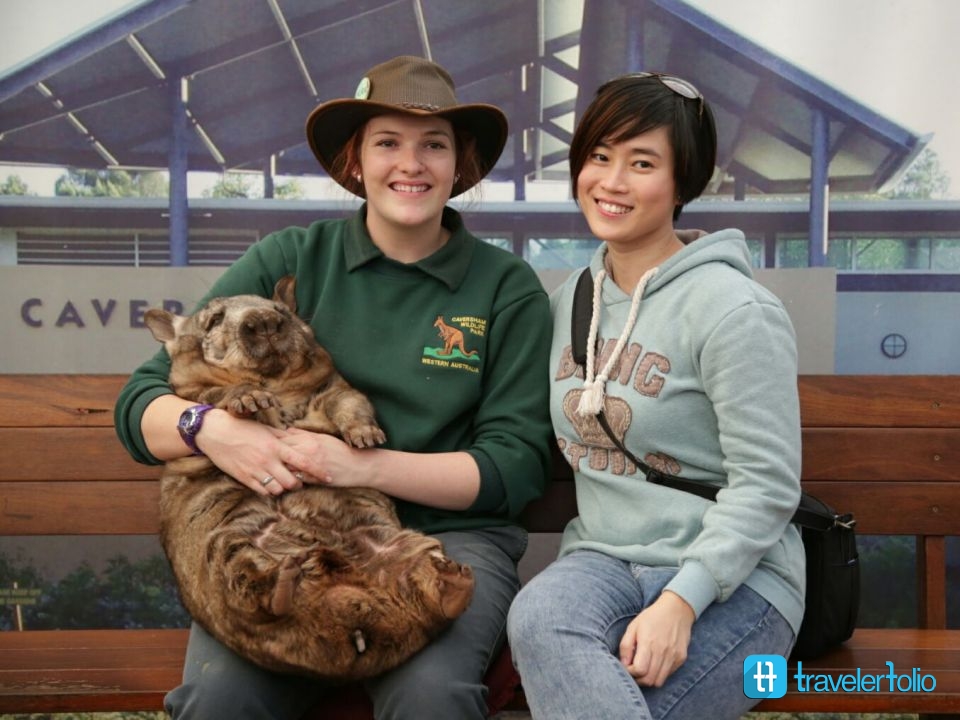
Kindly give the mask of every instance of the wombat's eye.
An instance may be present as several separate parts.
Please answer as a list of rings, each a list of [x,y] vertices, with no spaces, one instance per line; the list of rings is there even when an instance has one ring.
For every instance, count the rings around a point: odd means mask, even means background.
[[[212,314],[207,320],[205,327],[205,331],[208,332],[218,325],[223,321],[224,317],[224,313],[221,311]]]

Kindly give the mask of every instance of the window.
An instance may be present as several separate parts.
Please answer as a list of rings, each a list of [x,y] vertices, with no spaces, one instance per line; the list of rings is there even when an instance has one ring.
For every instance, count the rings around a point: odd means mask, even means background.
[[[535,270],[548,270],[567,269],[571,270],[588,265],[600,242],[599,240],[584,238],[529,238],[526,244],[526,259]]]
[[[898,272],[955,273],[960,271],[960,237],[901,236],[886,235],[880,236],[833,236],[829,241],[826,264],[840,271],[871,273]],[[776,267],[791,268],[808,266],[808,239],[799,237],[782,235],[776,241]]]

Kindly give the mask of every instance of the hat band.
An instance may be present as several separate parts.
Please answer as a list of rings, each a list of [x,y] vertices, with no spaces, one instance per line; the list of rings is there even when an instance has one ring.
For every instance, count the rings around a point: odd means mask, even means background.
[[[424,103],[402,102],[399,104],[406,109],[416,109],[434,112],[438,111],[441,109],[439,105]]]

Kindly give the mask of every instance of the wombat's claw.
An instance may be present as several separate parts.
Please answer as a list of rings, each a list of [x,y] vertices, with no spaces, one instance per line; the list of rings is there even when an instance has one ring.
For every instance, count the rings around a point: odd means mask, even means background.
[[[238,391],[231,397],[227,397],[227,409],[233,414],[237,416],[243,417],[251,415],[261,410],[265,410],[277,406],[278,402],[273,393],[257,389],[252,389],[245,391]]]
[[[366,642],[361,630],[358,629],[353,631],[353,635],[354,643],[356,647],[358,654],[364,653],[366,649]]]
[[[349,445],[359,448],[373,447],[382,444],[387,440],[383,430],[376,425],[365,425],[344,429],[342,433],[342,437]]]

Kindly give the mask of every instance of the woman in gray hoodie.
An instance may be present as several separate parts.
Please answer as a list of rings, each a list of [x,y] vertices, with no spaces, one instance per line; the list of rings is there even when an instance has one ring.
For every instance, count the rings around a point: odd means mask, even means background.
[[[589,266],[594,286],[585,370],[572,361],[570,317],[578,272],[551,297],[554,321],[551,403],[553,425],[565,457],[574,469],[579,516],[567,525],[558,559],[516,597],[508,622],[510,644],[534,718],[737,718],[758,701],[743,692],[744,660],[752,654],[789,654],[803,615],[804,553],[798,530],[789,523],[800,497],[800,431],[795,334],[782,302],[753,280],[743,233],[730,229],[712,233],[678,231],[674,225],[684,205],[702,194],[716,163],[716,132],[712,111],[697,89],[681,78],[640,72],[604,84],[577,127],[570,151],[573,192],[595,236],[603,241]],[[654,483],[616,447],[596,420],[601,408],[619,442],[650,468],[721,488],[715,502]]]

